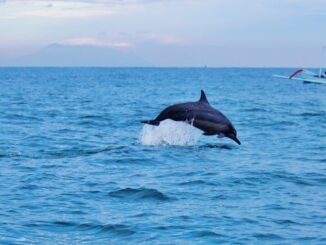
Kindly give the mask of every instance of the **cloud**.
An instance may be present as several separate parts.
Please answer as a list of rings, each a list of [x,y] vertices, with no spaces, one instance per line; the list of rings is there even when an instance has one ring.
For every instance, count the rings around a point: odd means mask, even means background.
[[[60,18],[77,18],[92,17],[112,15],[117,7],[125,5],[136,5],[150,3],[162,2],[181,1],[186,1],[184,0],[0,0],[0,4],[8,8],[1,9],[2,13],[0,11],[0,19],[12,19],[28,17],[37,17]]]
[[[52,9],[47,11],[41,10],[33,10],[19,13],[15,16],[20,17],[37,17],[58,18],[79,18],[90,17],[103,16],[112,15],[114,12],[110,10],[106,9],[106,10],[93,9],[87,10],[73,10],[71,9],[61,10]]]
[[[81,10],[77,11],[69,10],[62,11],[56,10],[47,11],[39,10],[32,10],[30,11],[24,11],[9,15],[4,15],[0,16],[0,19],[15,19],[25,17],[36,17],[57,18],[84,18],[89,17],[106,16],[111,15],[115,12],[108,10]],[[50,8],[52,7],[47,7]]]
[[[133,47],[131,46],[133,45],[127,42],[114,42],[105,40],[101,40],[94,38],[86,37],[82,37],[80,38],[76,38],[64,40],[60,42],[59,43],[59,44],[75,46],[82,46],[86,45],[103,47],[116,48],[124,49]]]
[[[182,40],[180,38],[173,35],[167,34],[149,34],[145,36],[145,39],[152,41],[156,41],[163,44],[178,44],[182,43]]]
[[[51,3],[46,3],[48,4],[44,5],[45,7],[49,8],[53,7],[53,4]]]
[[[307,15],[316,16],[325,16],[326,14],[326,8],[313,8],[315,9],[311,9],[308,13],[307,11]]]
[[[30,3],[87,3],[110,4],[114,5],[129,4],[138,4],[149,3],[164,2],[181,1],[185,1],[183,0],[0,0],[0,3],[11,3],[15,2]]]
[[[100,8],[99,6],[95,6],[95,7],[90,4],[82,3],[73,3],[58,1],[37,1],[31,0],[30,2],[26,1],[20,4],[19,1],[12,0],[10,3],[10,0],[6,2],[7,8],[1,9],[0,19],[14,19],[30,17],[60,18],[79,18],[92,17],[113,15],[116,12],[111,8]]]

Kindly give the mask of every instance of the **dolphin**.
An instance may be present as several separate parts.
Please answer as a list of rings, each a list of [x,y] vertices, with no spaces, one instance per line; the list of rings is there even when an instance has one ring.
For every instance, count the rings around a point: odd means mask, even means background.
[[[190,102],[172,105],[164,109],[155,119],[151,120],[141,121],[143,123],[158,126],[162,120],[170,119],[176,121],[183,121],[190,124],[199,129],[203,131],[203,135],[209,136],[216,135],[221,138],[223,137],[227,137],[231,139],[240,145],[241,143],[238,139],[236,130],[228,118],[222,113],[216,109],[211,106],[208,101],[204,91],[201,89],[201,95],[199,100],[195,102]]]

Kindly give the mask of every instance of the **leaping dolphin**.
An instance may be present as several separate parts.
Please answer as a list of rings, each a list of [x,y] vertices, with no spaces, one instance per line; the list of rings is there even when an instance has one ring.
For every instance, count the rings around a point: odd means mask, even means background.
[[[158,126],[162,120],[170,119],[176,121],[183,121],[187,123],[191,124],[195,127],[203,131],[203,135],[209,136],[213,135],[217,135],[220,137],[227,137],[233,140],[240,145],[241,143],[238,139],[236,130],[228,118],[224,114],[217,110],[212,107],[209,103],[205,94],[203,90],[201,90],[201,96],[198,102],[189,102],[185,103],[177,104],[170,106],[165,109],[153,120],[142,121],[142,123]]]

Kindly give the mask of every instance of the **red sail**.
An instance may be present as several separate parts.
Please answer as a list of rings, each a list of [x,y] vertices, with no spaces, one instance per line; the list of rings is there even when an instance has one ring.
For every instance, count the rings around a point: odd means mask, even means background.
[[[302,69],[300,69],[296,71],[288,78],[290,79],[299,73],[305,70]]]

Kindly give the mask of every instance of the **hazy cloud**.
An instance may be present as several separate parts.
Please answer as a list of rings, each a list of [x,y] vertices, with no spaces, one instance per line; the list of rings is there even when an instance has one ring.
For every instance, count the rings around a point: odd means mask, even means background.
[[[310,10],[307,14],[307,15],[316,16],[325,16],[326,14],[326,8],[314,8]]]
[[[178,37],[173,35],[167,34],[147,34],[149,35],[145,35],[145,40],[156,41],[163,44],[181,44],[182,42],[181,38]]]
[[[35,10],[33,11],[25,12],[21,12],[20,15],[28,17],[29,16],[39,17],[66,18],[73,18],[90,17],[101,16],[112,15],[114,11],[108,10],[80,10],[76,11],[72,10],[55,10],[45,11],[47,12],[40,10]]]
[[[89,3],[108,4],[114,5],[129,4],[139,4],[148,3],[163,2],[182,1],[187,1],[185,0],[0,0],[0,3],[11,3],[15,2],[30,3]]]
[[[33,0],[29,1],[32,4],[28,4],[28,1],[24,1],[20,5],[19,1],[11,0],[6,2],[6,7],[2,9],[0,7],[0,19],[13,19],[31,17],[59,18],[82,18],[89,17],[106,16],[114,14],[114,10],[111,8],[106,8],[94,7],[89,4],[83,3],[75,4],[67,2],[57,1],[35,1]]]
[[[127,42],[115,42],[104,40],[100,40],[95,38],[87,37],[83,37],[79,38],[76,38],[64,40],[58,43],[60,44],[76,46],[81,46],[86,45],[104,47],[117,48],[121,48],[123,49],[132,47],[132,44],[131,44]]]

